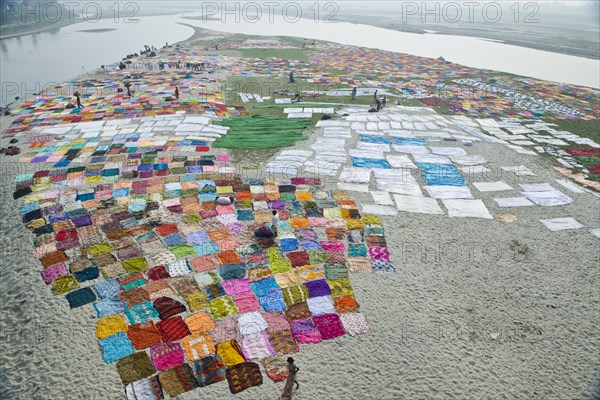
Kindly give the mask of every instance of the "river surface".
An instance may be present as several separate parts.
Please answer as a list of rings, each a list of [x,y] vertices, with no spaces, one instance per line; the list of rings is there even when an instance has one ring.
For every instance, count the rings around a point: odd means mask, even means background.
[[[295,36],[404,53],[433,58],[442,56],[448,61],[472,67],[495,70],[559,82],[600,88],[600,60],[572,56],[505,44],[500,42],[462,36],[441,35],[433,33],[419,34],[402,32],[365,25],[338,22],[334,23],[315,22],[310,19],[302,19],[293,23],[276,16],[272,23],[267,20],[256,23],[241,20],[237,22],[230,18],[225,21],[207,21],[184,19],[177,15],[141,17],[134,23],[104,19],[95,23],[84,22],[67,26],[51,32],[45,32],[14,38],[0,40],[0,80],[2,85],[0,103],[5,104],[13,100],[15,96],[28,97],[37,92],[96,68],[103,64],[114,63],[130,53],[139,52],[145,44],[161,47],[167,42],[174,43],[189,38],[194,32],[192,28],[178,24],[183,23],[224,32],[271,36]]]

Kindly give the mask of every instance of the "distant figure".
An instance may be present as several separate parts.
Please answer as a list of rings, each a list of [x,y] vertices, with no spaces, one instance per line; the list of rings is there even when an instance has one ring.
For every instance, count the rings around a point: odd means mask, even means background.
[[[77,90],[74,94],[75,98],[76,96],[77,108],[83,108],[83,105],[81,103],[80,94]]]
[[[386,105],[387,100],[387,96],[384,96],[382,100],[382,107],[383,109]]]
[[[233,204],[234,201],[232,197],[228,197],[223,196],[216,198],[216,203],[219,205],[229,205]]]
[[[278,227],[280,220],[280,218],[277,212],[277,210],[273,210],[272,213],[273,215],[272,220],[272,224],[271,229],[273,233],[273,234],[276,238],[278,235]]]
[[[357,93],[357,87],[354,87],[352,90],[351,96],[351,100],[355,100]]]
[[[376,111],[379,112],[381,108],[382,104],[381,100],[380,99],[376,99]]]
[[[127,88],[127,95],[130,99],[132,97],[131,90],[130,91],[130,86],[126,86]]]
[[[294,73],[292,70],[289,74],[289,83],[296,83],[295,79],[294,78]]]
[[[373,99],[376,104],[378,99],[377,93],[378,95],[378,90],[375,90],[374,94],[374,98]]]
[[[293,103],[301,102],[302,100],[301,94],[300,93],[296,93],[294,96],[294,98],[292,100]]]
[[[313,40],[312,45],[314,46],[316,42],[317,41]]]
[[[174,94],[176,99],[179,99],[179,92],[178,87],[175,87],[175,91]]]

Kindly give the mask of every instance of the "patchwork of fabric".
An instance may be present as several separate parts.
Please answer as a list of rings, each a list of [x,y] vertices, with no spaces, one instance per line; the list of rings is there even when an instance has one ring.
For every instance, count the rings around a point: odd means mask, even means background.
[[[23,221],[35,236],[35,254],[42,266],[41,277],[55,295],[64,296],[71,307],[92,306],[98,319],[95,330],[102,356],[107,363],[115,363],[129,395],[170,396],[227,380],[232,394],[263,383],[259,364],[247,360],[262,360],[269,377],[276,381],[286,378],[281,356],[298,352],[300,343],[316,343],[348,334],[368,333],[368,324],[360,312],[349,277],[349,271],[365,271],[390,261],[380,219],[359,213],[357,205],[341,192],[326,192],[317,180],[279,180],[245,179],[227,170],[227,164],[213,157],[159,157],[157,153],[114,155],[92,155],[93,165],[56,169],[18,177],[18,189],[31,188],[31,192],[21,197]],[[271,209],[277,209],[281,219],[278,238],[265,240],[254,237],[260,219],[270,223]],[[218,193],[236,198],[232,206],[218,206],[215,202]],[[205,173],[205,166],[215,166],[222,173]],[[127,174],[137,166],[138,174]]]

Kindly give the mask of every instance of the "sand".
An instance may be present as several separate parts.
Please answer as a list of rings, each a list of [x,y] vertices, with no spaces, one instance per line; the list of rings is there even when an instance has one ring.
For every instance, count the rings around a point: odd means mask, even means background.
[[[551,207],[498,208],[492,197],[507,197],[504,192],[480,192],[471,185],[472,192],[482,199],[493,216],[510,213],[518,218],[515,222],[400,213],[394,217],[382,217],[397,274],[351,274],[351,278],[359,303],[371,326],[370,334],[353,337],[346,336],[316,345],[302,345],[297,358],[300,388],[293,399],[562,399],[591,398],[598,393],[599,293],[600,282],[598,240],[587,231],[600,226],[599,198],[591,193],[567,193],[575,200],[572,205]],[[0,399],[105,399],[124,398],[122,385],[114,366],[103,363],[94,333],[96,318],[90,306],[71,310],[62,297],[54,297],[43,284],[32,252],[32,236],[18,219],[18,205],[12,198],[15,174],[47,168],[44,164],[18,164],[15,158],[0,156],[2,172],[1,205],[2,260],[0,286]],[[466,152],[485,156],[491,166],[527,165],[538,176],[518,178],[509,172],[493,177],[516,187],[518,183],[552,182],[561,176],[537,157],[520,155],[500,144],[476,143]],[[232,396],[225,382],[187,393],[180,399],[276,399],[284,386],[265,378],[263,386]],[[581,230],[550,232],[538,220],[571,216],[587,227]],[[317,128],[309,141],[298,142],[294,149],[310,149],[320,132]],[[351,193],[360,203],[373,203],[369,193]],[[511,249],[514,240],[530,250],[522,255]],[[335,178],[326,180],[332,189]],[[8,118],[2,117],[2,129]],[[457,145],[440,142],[433,145]]]

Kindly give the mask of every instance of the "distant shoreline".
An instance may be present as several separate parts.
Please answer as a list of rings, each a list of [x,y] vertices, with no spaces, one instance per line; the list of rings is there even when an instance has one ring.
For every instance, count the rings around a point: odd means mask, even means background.
[[[491,35],[476,29],[466,29],[456,33],[444,31],[445,27],[439,27],[434,31],[427,29],[421,28],[414,24],[397,25],[384,22],[379,23],[373,20],[361,20],[348,16],[342,16],[339,21],[356,24],[360,24],[402,32],[408,33],[441,35],[452,36],[467,36],[514,46],[538,50],[546,51],[558,54],[580,57],[594,60],[598,60],[598,55],[592,52],[567,46],[553,45],[538,41],[534,41],[516,40],[512,38]],[[0,40],[46,32],[85,21],[82,18],[78,17],[71,21],[64,21],[51,25],[40,28],[22,32],[11,33],[4,35],[0,35]],[[201,20],[203,16],[182,16],[181,19],[196,20]],[[178,13],[168,14],[163,13],[157,14],[150,14],[141,16],[160,16],[173,15]],[[219,20],[211,17],[206,17],[210,21]]]

